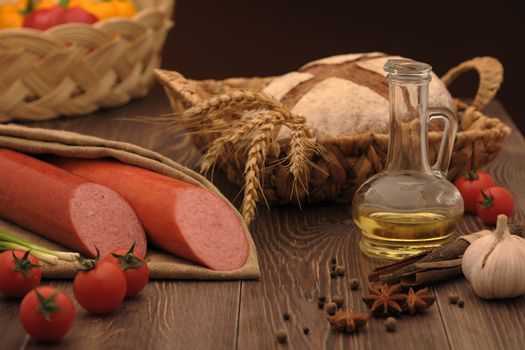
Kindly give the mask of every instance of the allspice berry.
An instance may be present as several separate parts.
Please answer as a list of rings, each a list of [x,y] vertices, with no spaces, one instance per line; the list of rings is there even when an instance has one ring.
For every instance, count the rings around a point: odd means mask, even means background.
[[[332,300],[335,304],[336,302],[337,307],[340,308],[343,306],[344,302],[344,298],[340,295],[336,295],[332,297]]]
[[[335,269],[336,274],[339,276],[344,276],[345,272],[345,270],[344,266],[337,266]]]
[[[453,304],[457,304],[459,300],[459,294],[456,292],[450,292],[448,295],[448,299],[449,303]]]
[[[386,330],[390,332],[392,332],[396,330],[397,326],[397,320],[393,317],[389,317],[385,319],[384,324]]]
[[[337,304],[334,302],[330,302],[325,305],[325,311],[331,316],[335,315],[337,308]]]
[[[276,334],[277,340],[281,343],[286,343],[288,338],[288,334],[286,330],[287,329],[279,329]]]
[[[357,278],[353,278],[351,279],[350,280],[350,287],[352,290],[356,290],[358,289],[360,284],[358,279]]]

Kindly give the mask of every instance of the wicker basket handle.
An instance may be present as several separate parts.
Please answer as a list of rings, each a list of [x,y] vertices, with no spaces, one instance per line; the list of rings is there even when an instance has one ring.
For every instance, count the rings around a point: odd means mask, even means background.
[[[451,69],[440,79],[448,86],[459,76],[466,71],[476,70],[479,76],[479,84],[476,96],[472,104],[472,106],[479,110],[483,109],[494,97],[499,89],[503,79],[503,66],[496,58],[486,56],[482,57],[476,57],[470,60],[466,61]]]
[[[175,107],[175,103],[181,103],[184,109],[190,108],[200,102],[202,99],[189,82],[183,75],[177,72],[159,69],[155,69],[155,75],[166,91],[172,105]]]

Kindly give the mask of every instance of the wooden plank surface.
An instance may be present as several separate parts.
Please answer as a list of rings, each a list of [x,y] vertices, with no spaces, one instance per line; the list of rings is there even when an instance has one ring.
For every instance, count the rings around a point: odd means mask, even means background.
[[[400,318],[396,333],[386,333],[381,319],[371,319],[369,326],[358,335],[344,335],[331,331],[323,313],[317,306],[317,296],[343,295],[346,309],[365,311],[361,298],[366,292],[366,277],[369,271],[380,263],[364,257],[358,247],[359,233],[350,219],[349,204],[323,204],[299,209],[293,206],[279,206],[271,209],[259,208],[258,217],[251,229],[257,245],[262,273],[261,281],[232,282],[154,281],[139,298],[126,301],[120,311],[104,317],[90,316],[77,306],[77,319],[71,332],[60,342],[49,344],[35,342],[25,335],[18,322],[18,303],[0,296],[0,349],[82,349],[86,348],[109,349],[325,349],[449,349],[522,349],[525,342],[525,298],[494,302],[482,301],[474,295],[464,278],[433,286],[438,302],[426,314]],[[149,97],[116,109],[101,111],[89,117],[67,118],[28,125],[70,130],[112,139],[131,142],[155,150],[188,166],[194,166],[199,155],[187,136],[178,136],[161,126],[124,120],[118,117],[149,115],[154,116],[170,112],[162,92],[157,87]],[[509,188],[515,194],[517,206],[516,215],[525,221],[525,141],[514,126],[513,133],[497,160],[487,167],[499,184]],[[220,189],[231,199],[235,198],[239,190],[225,181],[224,175],[218,172],[214,179]],[[333,257],[346,267],[346,276],[330,279],[327,262]],[[463,233],[480,229],[482,225],[477,218],[467,215],[458,230]],[[447,293],[457,290],[465,300],[464,310],[447,303]],[[487,112],[510,122],[501,105],[496,102],[490,105]],[[289,342],[285,345],[276,342],[275,333],[281,327],[289,331]],[[348,280],[355,277],[361,280],[361,289],[350,291]],[[52,281],[56,284],[71,294],[70,282]],[[285,322],[281,315],[288,311],[292,318]],[[305,326],[311,330],[307,336],[302,333]]]

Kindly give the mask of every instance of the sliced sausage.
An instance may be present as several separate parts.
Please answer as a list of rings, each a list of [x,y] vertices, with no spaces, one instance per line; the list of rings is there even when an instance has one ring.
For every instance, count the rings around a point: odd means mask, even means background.
[[[138,252],[146,254],[146,237],[140,222],[130,205],[118,194],[112,190],[30,156],[7,149],[0,149],[0,216],[77,251],[90,256],[95,256],[97,247],[103,257],[113,250],[129,247],[135,241]]]
[[[96,160],[61,158],[52,158],[52,163],[75,174],[114,190],[127,200],[134,209],[145,228],[149,239],[159,247],[174,254],[199,263],[215,270],[227,271],[242,267],[247,259],[249,248],[241,222],[229,205],[216,195],[206,189],[141,168],[106,159]]]

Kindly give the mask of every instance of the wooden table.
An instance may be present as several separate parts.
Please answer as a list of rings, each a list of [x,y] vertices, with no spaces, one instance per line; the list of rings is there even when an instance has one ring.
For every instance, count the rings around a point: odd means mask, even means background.
[[[465,279],[461,278],[431,287],[438,298],[436,304],[423,315],[401,317],[398,321],[398,330],[393,333],[385,332],[382,319],[371,319],[368,326],[357,335],[345,335],[331,331],[323,313],[317,306],[318,295],[343,295],[348,309],[365,311],[361,298],[367,291],[363,288],[351,292],[348,279],[355,277],[365,286],[367,274],[377,263],[363,256],[358,249],[359,232],[349,218],[349,205],[335,204],[322,204],[301,209],[291,206],[258,209],[258,218],[250,227],[257,246],[262,274],[260,281],[203,282],[195,281],[152,281],[140,296],[126,301],[118,312],[103,317],[90,315],[77,306],[77,317],[71,332],[61,341],[50,344],[38,343],[28,337],[22,329],[18,320],[19,302],[0,296],[0,349],[196,349],[478,349],[525,349],[525,297],[501,301],[483,301],[476,297]],[[159,115],[170,111],[162,91],[156,87],[149,97],[120,108],[96,112],[92,116],[57,120],[29,125],[65,129],[117,140],[128,141],[157,151],[191,167],[198,158],[198,152],[191,144],[187,136],[179,136],[157,125],[133,122],[118,118],[124,116]],[[486,168],[499,184],[510,189],[515,197],[517,209],[515,215],[525,221],[525,141],[500,104],[494,101],[486,110],[487,114],[500,117],[514,129],[499,157]],[[328,273],[329,259],[335,256],[346,268],[346,276],[331,280]],[[458,229],[462,233],[478,231],[482,226],[478,218],[466,216]],[[220,173],[213,179],[229,198],[235,198],[239,190],[226,182]],[[457,290],[466,303],[463,309],[448,303],[447,294]],[[275,334],[281,327],[289,331],[289,342],[285,345],[277,343]],[[70,281],[44,281],[64,289],[72,296]],[[283,321],[283,312],[290,312],[291,320]],[[303,335],[303,327],[309,327],[309,335]]]

